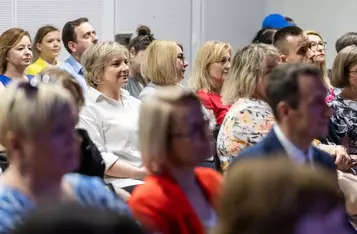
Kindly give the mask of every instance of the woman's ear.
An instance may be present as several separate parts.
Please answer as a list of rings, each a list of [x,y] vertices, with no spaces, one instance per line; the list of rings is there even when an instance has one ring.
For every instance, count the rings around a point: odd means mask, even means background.
[[[287,62],[287,58],[286,55],[282,55],[284,54],[280,55],[280,58],[282,63],[286,63]]]

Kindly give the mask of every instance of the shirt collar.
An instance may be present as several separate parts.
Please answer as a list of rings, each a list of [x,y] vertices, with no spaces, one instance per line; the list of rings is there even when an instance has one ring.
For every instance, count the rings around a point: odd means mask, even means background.
[[[279,141],[282,145],[284,149],[288,155],[290,157],[295,161],[299,163],[301,163],[312,162],[313,160],[312,147],[310,146],[307,153],[305,153],[302,151],[295,145],[290,141],[287,138],[278,125],[275,125],[274,127],[274,131]]]
[[[90,99],[94,102],[99,102],[99,101],[104,99],[113,101],[116,101],[112,99],[107,97],[99,91],[96,89],[92,87],[89,87],[89,88],[86,95]],[[121,97],[122,95],[123,99],[127,99],[128,96],[130,96],[130,94],[127,90],[123,89],[121,89]]]
[[[73,68],[76,73],[79,74],[80,70],[84,67],[71,55],[70,56],[67,60],[67,61]]]

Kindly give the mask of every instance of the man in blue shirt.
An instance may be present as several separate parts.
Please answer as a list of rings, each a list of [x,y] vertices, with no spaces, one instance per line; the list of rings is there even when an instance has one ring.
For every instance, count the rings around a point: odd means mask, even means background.
[[[97,37],[96,32],[92,25],[89,22],[87,18],[80,18],[75,20],[67,22],[63,28],[62,33],[62,40],[64,45],[70,56],[66,61],[58,67],[67,71],[74,76],[81,86],[84,92],[86,92],[88,87],[85,80],[83,76],[83,68],[80,62],[82,56],[85,50],[91,45],[97,42]]]

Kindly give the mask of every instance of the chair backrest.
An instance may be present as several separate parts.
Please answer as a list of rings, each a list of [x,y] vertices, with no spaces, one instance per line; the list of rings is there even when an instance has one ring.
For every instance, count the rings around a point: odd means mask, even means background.
[[[222,169],[220,160],[218,156],[216,148],[216,144],[217,140],[221,125],[216,125],[212,132],[213,136],[214,144],[214,155],[213,153],[214,162],[216,170],[222,173]]]

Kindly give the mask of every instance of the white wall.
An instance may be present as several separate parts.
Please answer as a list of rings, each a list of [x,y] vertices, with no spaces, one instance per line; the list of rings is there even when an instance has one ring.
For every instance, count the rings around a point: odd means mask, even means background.
[[[328,67],[330,67],[336,54],[335,47],[335,43],[338,37],[347,32],[352,31],[357,31],[357,0],[344,0],[340,1],[332,0],[302,0],[298,1],[294,0],[266,0],[266,14],[278,12],[279,13],[289,16],[294,19],[298,26],[307,30],[311,29],[319,32],[327,43],[327,57]]]
[[[270,13],[280,13],[292,17],[303,29],[314,29],[321,33],[328,44],[327,51],[328,61],[330,65],[335,55],[334,44],[337,38],[342,34],[349,31],[357,31],[357,0],[344,0],[342,5],[341,1],[329,0],[316,0],[312,1],[304,0],[298,1],[292,0],[178,0],[38,0],[0,0],[0,33],[11,27],[20,27],[29,30],[33,37],[38,28],[46,24],[52,24],[61,29],[65,22],[84,16],[89,18],[98,33],[100,40],[113,40],[116,33],[133,33],[139,24],[149,25],[156,37],[160,39],[171,39],[182,43],[185,49],[186,57],[191,65],[201,44],[208,40],[219,40],[226,41],[232,44],[235,50],[239,47],[249,43],[260,27],[264,16]],[[67,54],[64,49],[60,59],[66,58]]]

